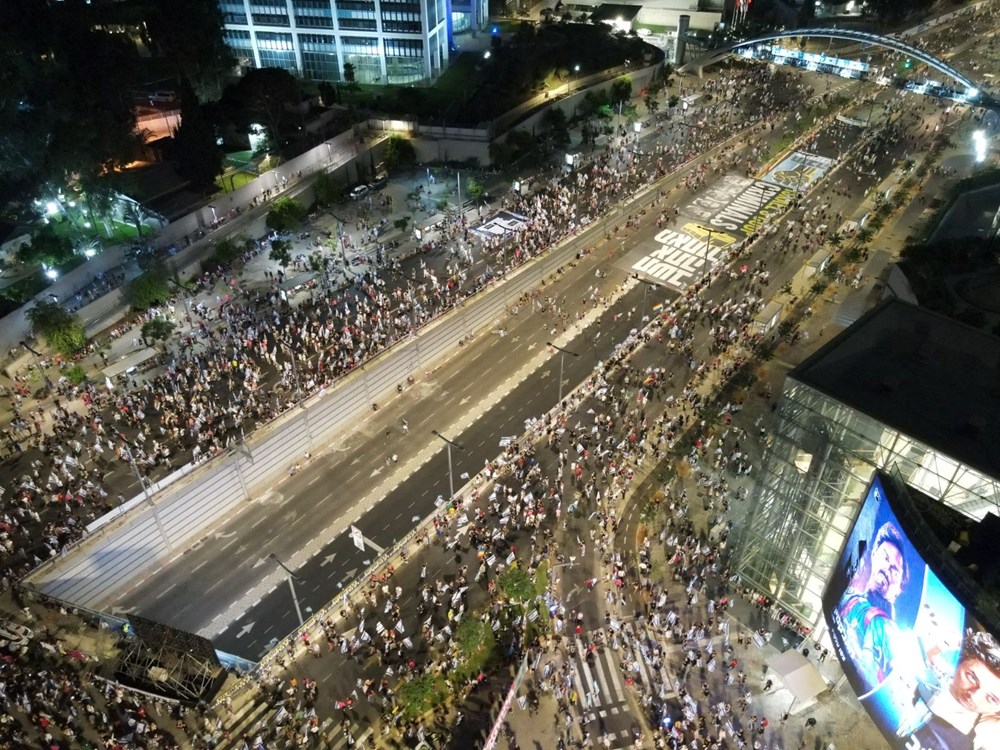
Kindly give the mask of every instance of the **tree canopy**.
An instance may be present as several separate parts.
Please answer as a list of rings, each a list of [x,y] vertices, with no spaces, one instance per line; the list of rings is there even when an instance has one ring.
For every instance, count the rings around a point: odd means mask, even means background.
[[[209,186],[223,170],[223,157],[221,149],[216,145],[215,129],[208,117],[204,106],[198,100],[191,86],[184,85],[181,94],[181,123],[174,135],[173,157],[176,162],[178,172],[196,188]]]
[[[26,316],[35,332],[43,338],[50,347],[63,354],[70,355],[84,348],[88,342],[83,324],[78,316],[69,312],[56,302],[40,301],[26,312]]]
[[[278,68],[260,68],[249,71],[233,86],[229,87],[224,98],[230,112],[244,127],[256,122],[265,126],[275,143],[279,148],[284,142],[288,106],[300,104],[301,96],[297,81],[288,71]]]
[[[75,254],[71,243],[68,238],[56,234],[50,227],[46,228],[36,233],[29,244],[20,248],[17,253],[17,260],[22,263],[28,265],[44,264],[53,268],[59,268],[71,260]]]
[[[70,9],[40,0],[0,3],[0,46],[5,52],[0,58],[0,191],[15,191],[33,198],[44,191],[46,185],[63,186],[72,177],[83,180],[120,168],[133,159],[138,145],[131,94],[135,84],[135,52],[125,37],[98,29]]]
[[[282,197],[273,202],[265,221],[268,227],[277,231],[285,231],[297,228],[304,220],[306,216],[305,207],[296,199],[288,197]]]
[[[391,169],[412,164],[416,161],[416,153],[412,143],[408,138],[398,134],[393,134],[388,138],[383,155],[383,159],[387,167]]]
[[[146,310],[162,303],[171,296],[171,291],[166,280],[167,278],[165,271],[162,267],[154,267],[134,279],[129,286],[129,296],[132,306],[139,310]]]

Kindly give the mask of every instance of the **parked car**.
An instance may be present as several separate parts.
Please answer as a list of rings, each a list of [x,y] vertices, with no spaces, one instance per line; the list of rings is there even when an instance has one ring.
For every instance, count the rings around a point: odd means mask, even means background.
[[[359,185],[352,189],[350,193],[351,200],[359,200],[369,193],[370,189],[368,185]]]
[[[8,645],[17,648],[22,647],[27,645],[33,635],[33,631],[25,626],[6,620],[0,619],[0,645]]]
[[[388,182],[388,175],[384,173],[379,173],[372,182],[368,184],[368,188],[372,191],[380,190],[386,186]]]

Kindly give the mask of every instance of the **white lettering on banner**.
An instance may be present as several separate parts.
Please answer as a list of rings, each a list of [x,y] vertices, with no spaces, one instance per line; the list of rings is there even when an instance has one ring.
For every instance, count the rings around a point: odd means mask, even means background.
[[[719,213],[709,219],[709,224],[728,230],[737,231],[760,210],[765,202],[777,196],[781,192],[782,186],[756,181]]]
[[[633,264],[633,269],[676,289],[681,290],[687,287],[697,275],[704,273],[706,266],[713,267],[719,263],[722,257],[722,249],[708,244],[703,240],[668,228],[657,234],[655,240],[660,243],[661,247]]]
[[[774,217],[784,212],[789,204],[793,201],[797,193],[791,189],[783,188],[777,196],[766,202],[761,210],[746,223],[741,227],[742,231],[749,235],[768,222]]]
[[[682,209],[682,213],[706,221],[718,212],[724,208],[752,183],[751,179],[728,174]]]

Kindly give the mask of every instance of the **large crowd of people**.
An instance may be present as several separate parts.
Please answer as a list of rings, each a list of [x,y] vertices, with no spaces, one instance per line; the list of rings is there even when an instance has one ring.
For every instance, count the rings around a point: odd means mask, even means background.
[[[511,563],[533,572],[547,560],[590,559],[595,575],[587,584],[606,593],[607,611],[639,606],[642,616],[619,632],[580,612],[557,607],[555,636],[522,647],[559,656],[560,668],[534,678],[539,689],[569,702],[565,680],[578,636],[588,649],[618,648],[665,664],[677,645],[684,655],[674,684],[639,685],[643,701],[655,715],[669,691],[680,697],[681,711],[655,738],[660,747],[719,746],[728,735],[738,747],[760,747],[779,721],[756,714],[746,676],[731,644],[723,613],[736,596],[725,561],[726,532],[707,542],[687,517],[686,496],[670,497],[671,514],[658,539],[669,549],[672,580],[658,581],[614,548],[617,512],[643,460],[657,460],[695,427],[689,458],[721,518],[739,494],[719,477],[743,478],[752,471],[750,437],[734,420],[740,404],[724,405],[725,430],[718,435],[698,429],[709,383],[736,371],[757,340],[750,327],[770,278],[765,262],[756,262],[717,301],[709,298],[704,278],[652,327],[632,334],[590,379],[547,418],[534,423],[534,443],[512,442],[484,475],[493,489],[458,498],[434,520],[433,539],[465,556],[448,580],[424,578],[407,592],[388,577],[375,582],[360,601],[338,603],[320,632],[304,634],[310,655],[333,651],[361,662],[357,689],[338,699],[339,716],[320,719],[313,708],[318,687],[309,677],[289,683],[277,670],[262,679],[283,706],[269,729],[247,737],[247,747],[319,746],[321,734],[336,724],[353,745],[359,741],[359,705],[375,703],[389,728],[420,736],[429,729],[403,720],[393,690],[401,675],[454,672],[457,656],[449,637],[463,617],[497,618],[503,599],[494,582]],[[410,271],[387,255],[361,274],[342,267],[346,285],[323,284],[293,305],[282,296],[277,274],[263,289],[240,288],[236,269],[224,269],[201,278],[203,301],[182,312],[179,304],[166,311],[183,322],[158,375],[127,378],[120,388],[62,383],[49,412],[12,392],[10,442],[25,457],[12,459],[18,476],[1,499],[0,540],[4,587],[81,536],[85,524],[126,499],[108,488],[106,475],[135,466],[149,481],[187,462],[209,459],[304,396],[325,387],[509,270],[598,219],[603,208],[704,152],[739,128],[750,133],[744,150],[731,149],[697,166],[684,186],[695,191],[714,173],[754,171],[765,151],[763,138],[789,102],[812,95],[789,74],[751,67],[709,82],[697,110],[665,122],[666,141],[643,149],[636,134],[622,132],[575,175],[551,177],[539,192],[504,197],[503,207],[527,218],[523,232],[487,241],[472,232],[465,216],[448,220],[434,248],[446,259],[442,270],[421,256]],[[25,652],[10,652],[0,665],[0,695],[9,715],[0,730],[14,747],[41,736],[47,747],[85,746],[83,736],[97,737],[107,747],[173,747],[185,719],[142,704],[117,690],[88,684],[86,666],[44,647],[39,639]],[[778,251],[819,246],[840,218],[821,206],[777,242]],[[871,155],[907,137],[906,122],[886,126],[866,147]],[[625,236],[642,220],[640,213],[608,221],[607,236]],[[638,364],[643,347],[676,357],[677,368]],[[662,193],[650,199],[649,214],[670,221],[670,199]],[[357,223],[360,249],[375,249],[369,216]],[[560,740],[568,745],[589,738],[586,727],[570,723]],[[594,295],[589,302],[599,307],[614,300]],[[797,627],[784,613],[777,613],[783,625]],[[457,518],[476,518],[465,530]]]

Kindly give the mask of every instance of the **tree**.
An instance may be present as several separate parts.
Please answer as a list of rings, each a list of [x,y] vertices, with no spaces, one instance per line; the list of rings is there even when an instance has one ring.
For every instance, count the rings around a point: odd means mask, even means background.
[[[135,227],[139,237],[143,237],[143,228],[145,220],[151,216],[151,213],[138,201],[125,197],[122,202],[122,206],[123,218]]]
[[[520,566],[511,566],[500,575],[497,582],[501,592],[508,600],[519,603],[527,602],[536,596],[533,579]]]
[[[416,161],[416,154],[412,142],[407,138],[397,133],[390,136],[387,141],[383,155],[383,159],[388,169],[395,169],[395,168],[412,164]]]
[[[87,21],[80,6],[36,0],[0,3],[0,47],[5,52],[0,59],[0,192],[17,191],[21,199],[39,196],[47,186],[63,187],[71,178],[86,181],[123,167],[135,157],[139,143],[134,133],[135,117],[131,92],[137,84],[136,51],[123,35],[117,35]]]
[[[174,134],[173,155],[179,173],[197,189],[211,185],[223,169],[223,154],[216,142],[215,128],[206,115],[205,109],[199,102],[191,86],[183,86],[181,96],[181,124]]]
[[[327,81],[321,81],[318,85],[318,90],[324,107],[330,107],[338,103],[339,99],[336,87]]]
[[[628,76],[623,76],[615,81],[611,86],[610,97],[611,103],[616,107],[622,103],[630,101],[632,94],[632,79]]]
[[[807,1],[803,2],[799,9],[797,16],[797,23],[798,27],[803,28],[809,27],[815,17],[815,3]]]
[[[73,247],[67,238],[56,234],[51,227],[46,227],[34,235],[30,243],[17,251],[17,260],[21,263],[27,265],[43,264],[53,268],[59,268],[69,261],[74,255]]]
[[[295,229],[303,222],[306,216],[306,211],[304,207],[298,200],[288,197],[282,197],[273,202],[266,218],[266,224],[269,228],[279,231],[287,231]]]
[[[345,62],[343,65],[343,81],[348,84],[348,88],[350,88],[352,84],[356,84],[356,72],[355,65],[350,62]]]
[[[157,266],[136,277],[129,285],[129,296],[131,304],[135,309],[144,311],[161,304],[171,296],[171,291],[168,285],[166,272],[161,266]]]
[[[144,342],[151,341],[154,343],[158,341],[164,341],[171,336],[176,328],[176,323],[163,317],[157,317],[144,323],[141,329],[141,336]]]
[[[478,180],[473,177],[469,177],[466,183],[466,192],[469,199],[478,204],[485,192],[483,185]]]
[[[39,301],[26,312],[27,319],[36,333],[42,337],[50,347],[65,355],[72,355],[84,348],[88,344],[84,326],[78,316],[67,311],[57,303],[49,301]]]
[[[284,269],[291,264],[291,246],[289,242],[282,240],[276,240],[271,243],[271,248],[269,254],[269,259],[279,264]]]
[[[570,141],[567,118],[562,109],[553,105],[547,109],[542,119],[542,125],[551,137],[554,143],[563,146],[567,145]]]
[[[321,206],[327,206],[336,202],[339,193],[339,189],[336,183],[327,172],[321,170],[317,175],[313,183],[313,193],[317,204]]]
[[[230,266],[237,260],[242,257],[245,250],[246,240],[239,241],[227,237],[216,243],[214,255],[221,266]]]
[[[278,68],[260,68],[249,71],[236,85],[231,97],[244,107],[249,115],[262,121],[275,143],[280,147],[284,142],[284,129],[283,124],[288,106],[300,104],[301,97],[297,81],[288,71]]]
[[[644,100],[645,105],[647,110],[651,115],[655,115],[659,107],[659,102],[654,93],[648,93]]]
[[[156,0],[142,2],[140,11],[144,29],[148,27],[150,39],[163,53],[179,79],[203,102],[218,99],[223,80],[232,73],[236,63],[223,37],[223,18],[218,4],[201,0],[171,0],[168,4]]]

